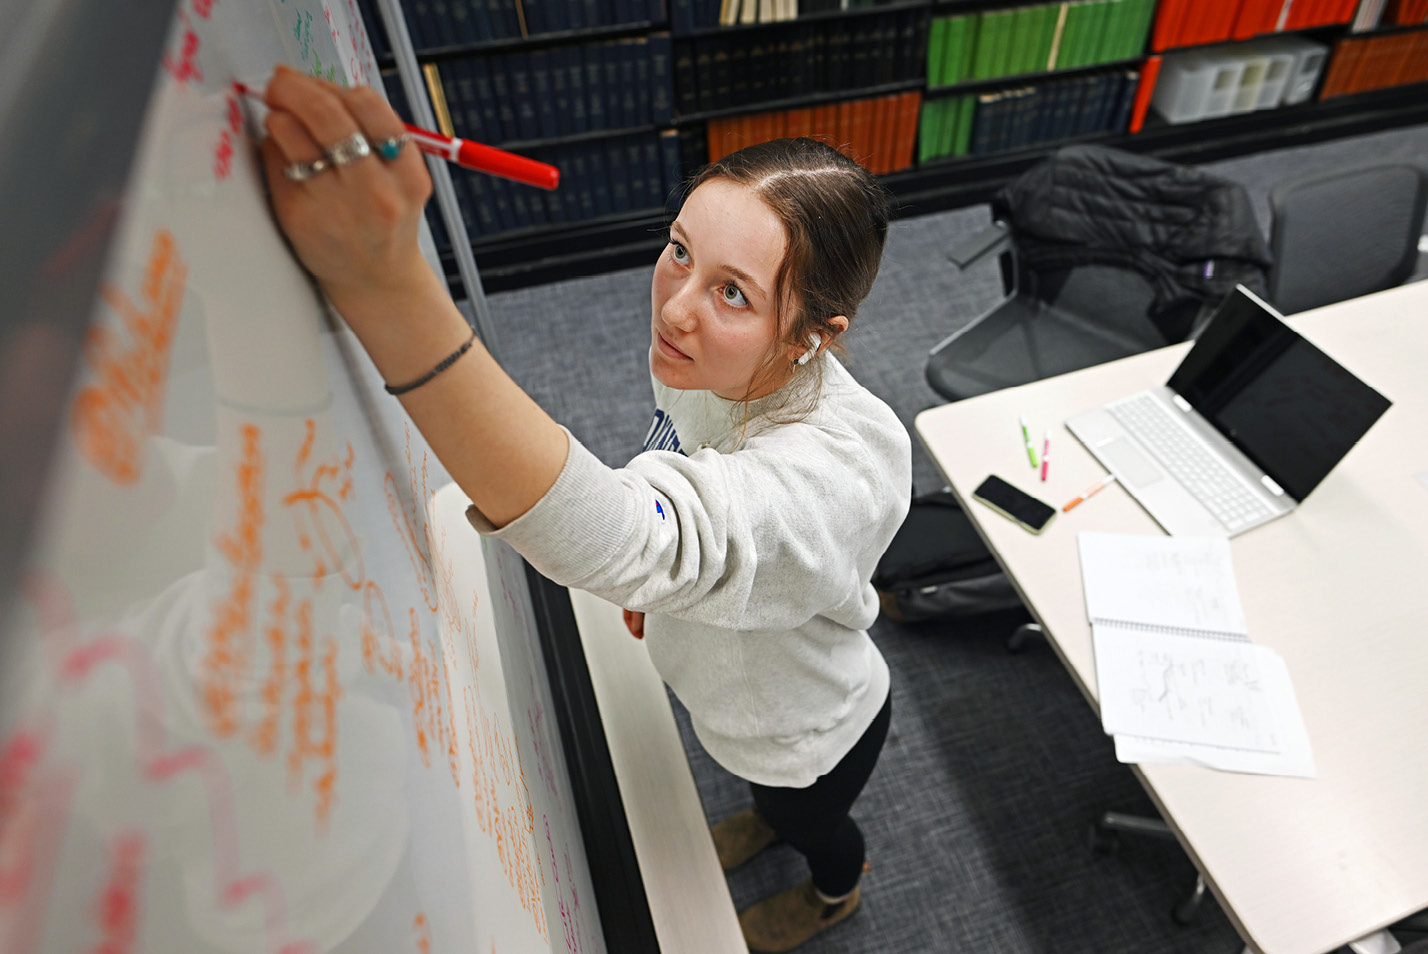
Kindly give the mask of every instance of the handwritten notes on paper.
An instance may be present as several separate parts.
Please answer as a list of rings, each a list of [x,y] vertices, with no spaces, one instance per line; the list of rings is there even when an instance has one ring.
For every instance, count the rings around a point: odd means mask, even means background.
[[[1313,775],[1302,724],[1283,663],[1273,651],[1250,642],[1236,587],[1227,539],[1080,533],[1078,537],[1088,616],[1091,621],[1103,728],[1116,738],[1122,761],[1186,759],[1232,770]]]

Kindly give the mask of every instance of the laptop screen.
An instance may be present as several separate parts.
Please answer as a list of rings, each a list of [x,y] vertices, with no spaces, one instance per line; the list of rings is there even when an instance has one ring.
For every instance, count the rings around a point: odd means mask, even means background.
[[[1222,303],[1167,384],[1296,500],[1304,499],[1392,403],[1286,325],[1278,312],[1239,286]]]

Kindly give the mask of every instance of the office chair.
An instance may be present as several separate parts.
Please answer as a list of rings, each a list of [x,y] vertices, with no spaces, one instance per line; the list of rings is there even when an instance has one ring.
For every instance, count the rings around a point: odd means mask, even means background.
[[[956,400],[1082,368],[1187,339],[1237,282],[1263,294],[1270,256],[1244,187],[1193,168],[1100,146],[1065,146],[999,191],[992,202],[993,225],[952,249],[948,257],[962,269],[996,254],[1001,264],[1004,299],[938,344],[930,351],[925,371],[928,384],[946,400]]]
[[[1290,314],[1396,286],[1414,273],[1428,200],[1428,170],[1408,162],[1374,163],[1301,177],[1275,185],[1268,196],[1272,213],[1271,246],[1274,263],[1269,276],[1269,299],[1282,313]]]

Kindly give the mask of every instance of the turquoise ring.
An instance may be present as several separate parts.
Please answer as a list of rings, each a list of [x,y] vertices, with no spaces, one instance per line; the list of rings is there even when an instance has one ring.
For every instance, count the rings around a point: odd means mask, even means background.
[[[389,161],[397,159],[403,145],[411,139],[410,134],[404,133],[398,136],[376,140],[373,144],[375,149],[382,159]]]

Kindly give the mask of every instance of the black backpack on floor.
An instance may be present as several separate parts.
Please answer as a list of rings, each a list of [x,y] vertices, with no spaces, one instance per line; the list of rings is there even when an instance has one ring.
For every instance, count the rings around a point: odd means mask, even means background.
[[[879,595],[883,613],[894,621],[907,622],[938,618],[963,617],[1022,606],[1020,598],[949,489],[914,497],[908,515],[877,567],[871,581]]]

